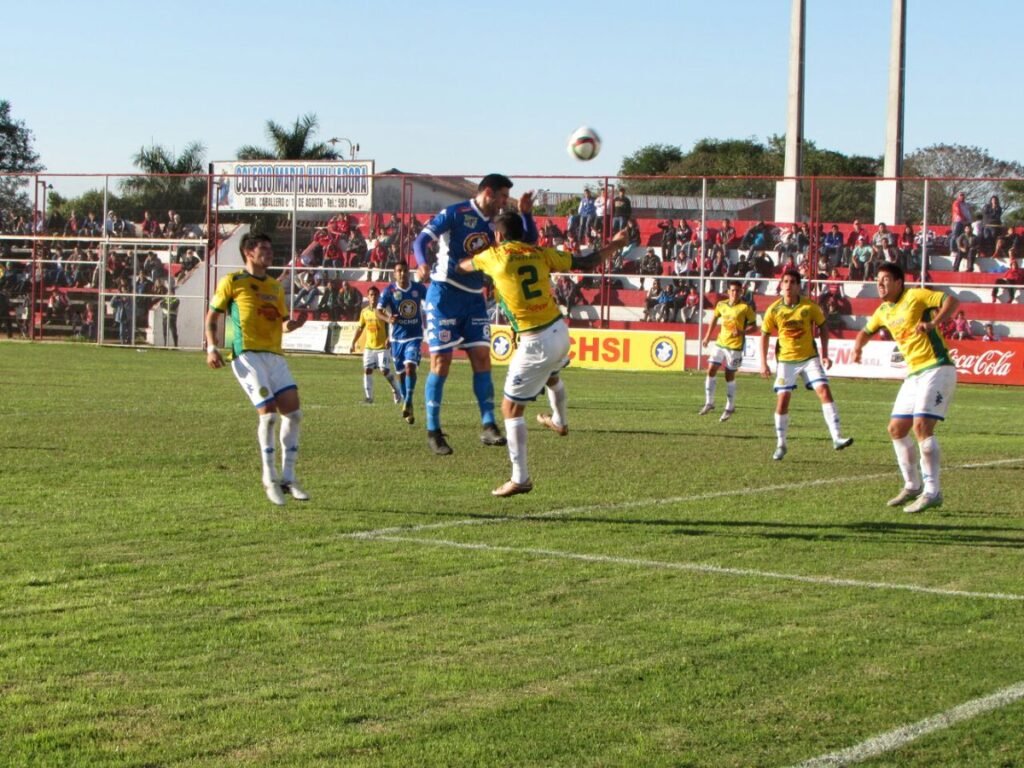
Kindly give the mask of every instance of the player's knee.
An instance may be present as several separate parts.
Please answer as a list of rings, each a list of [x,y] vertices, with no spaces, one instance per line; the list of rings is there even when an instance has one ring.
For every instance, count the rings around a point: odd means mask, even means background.
[[[919,442],[923,441],[933,436],[934,432],[934,420],[930,419],[915,419],[913,425],[913,429],[915,437]]]
[[[828,404],[834,402],[830,388],[828,385],[823,385],[817,389],[818,396],[823,404]]]
[[[301,409],[297,408],[287,413],[281,412],[281,418],[290,420],[294,423],[301,421],[303,415]]]

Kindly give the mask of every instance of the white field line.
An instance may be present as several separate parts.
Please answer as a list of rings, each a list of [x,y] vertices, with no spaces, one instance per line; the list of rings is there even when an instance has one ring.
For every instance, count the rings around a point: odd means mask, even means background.
[[[814,576],[748,569],[724,567],[703,563],[663,561],[596,554],[578,553],[538,548],[504,546],[405,536],[379,535],[370,540],[477,551],[571,560],[594,563],[708,574],[781,580],[834,587],[847,587],[883,590],[902,591],[950,597],[1024,602],[1024,594],[976,592],[929,587],[911,584],[870,581],[823,576]]]
[[[876,736],[849,748],[810,759],[799,764],[793,768],[836,768],[857,763],[900,748],[916,739],[981,715],[1007,706],[1024,699],[1024,681],[990,695],[970,701],[923,720]]]
[[[822,486],[882,479],[893,477],[893,472],[865,475],[832,477],[792,483],[709,492],[684,496],[655,498],[560,508],[540,513],[515,516],[499,516],[463,519],[410,526],[399,526],[344,534],[340,537],[363,539],[390,535],[442,529],[456,527],[495,524],[526,520],[542,519],[605,511],[617,511],[640,507],[661,506],[723,498],[803,489]],[[945,469],[950,470],[984,468],[1024,462],[1023,457],[957,465]]]

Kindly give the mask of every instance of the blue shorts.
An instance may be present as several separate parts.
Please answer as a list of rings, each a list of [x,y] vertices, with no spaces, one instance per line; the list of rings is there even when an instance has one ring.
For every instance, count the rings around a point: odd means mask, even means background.
[[[490,346],[490,327],[483,295],[467,292],[444,283],[432,282],[429,287],[424,305],[426,316],[426,335],[429,351],[435,353],[480,346]]]
[[[396,373],[402,373],[406,363],[418,366],[421,360],[421,351],[422,339],[418,339],[409,340],[402,340],[392,341],[391,346],[391,351]]]

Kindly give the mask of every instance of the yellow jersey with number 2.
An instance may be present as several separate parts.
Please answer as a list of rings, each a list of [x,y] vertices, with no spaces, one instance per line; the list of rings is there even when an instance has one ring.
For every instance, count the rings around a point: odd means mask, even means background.
[[[571,267],[572,258],[570,253],[550,248],[542,248],[518,241],[507,241],[491,247],[471,258],[474,268],[487,274],[494,282],[498,300],[516,332],[520,333],[539,330],[561,320],[562,316],[551,290],[550,273],[556,271],[568,271]]]

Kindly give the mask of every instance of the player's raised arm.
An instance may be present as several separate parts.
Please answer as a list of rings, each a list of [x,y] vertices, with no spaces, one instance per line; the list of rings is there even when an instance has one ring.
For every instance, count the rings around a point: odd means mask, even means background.
[[[586,255],[572,255],[572,269],[589,270],[595,268],[609,259],[621,248],[628,243],[629,237],[627,230],[621,230],[615,234],[609,242],[601,248]]]
[[[293,318],[288,318],[283,321],[283,329],[285,333],[289,333],[303,326],[306,322],[308,318],[308,313],[304,311],[298,313],[297,317]]]

